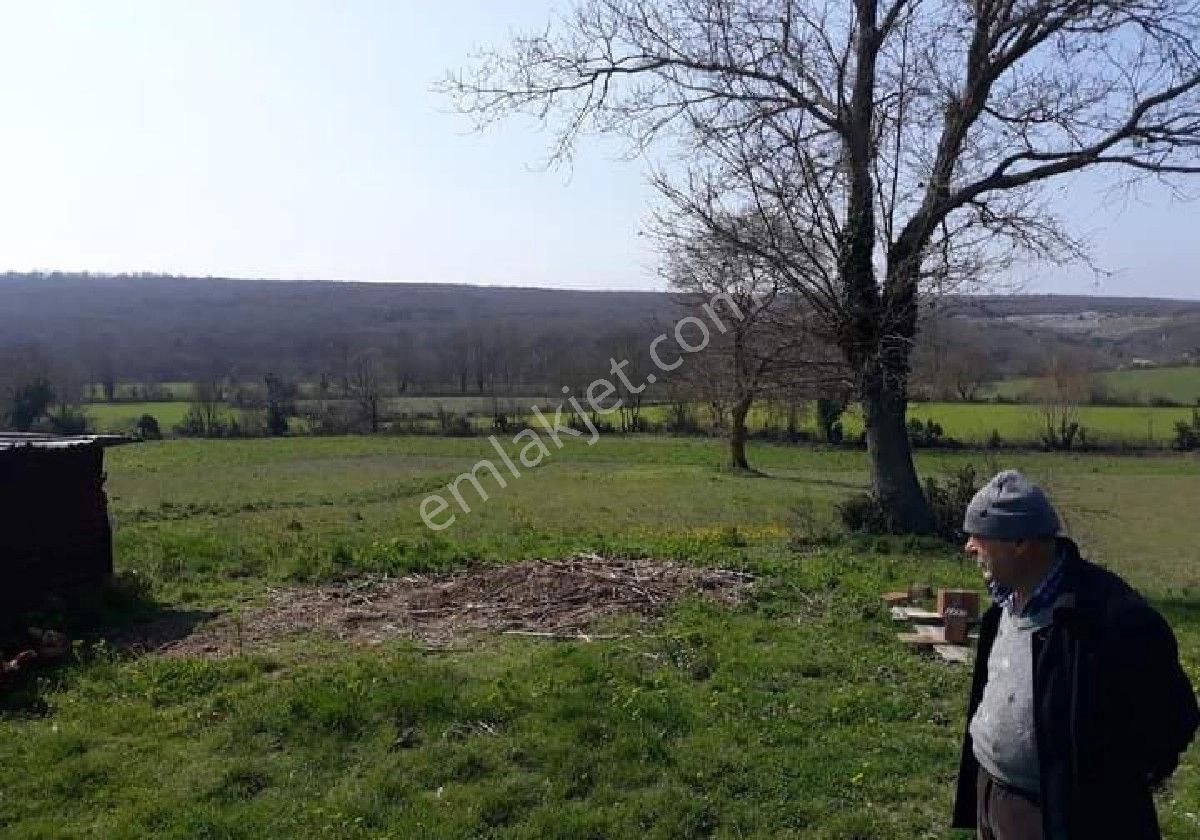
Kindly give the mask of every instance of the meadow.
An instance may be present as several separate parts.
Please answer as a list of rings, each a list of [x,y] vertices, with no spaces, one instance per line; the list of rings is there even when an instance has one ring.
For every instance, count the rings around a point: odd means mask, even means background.
[[[1109,371],[1093,374],[1091,379],[1113,397],[1129,403],[1149,403],[1155,399],[1168,400],[1185,405],[1193,405],[1200,401],[1200,365],[1191,365]],[[1036,392],[1039,380],[1035,378],[1016,378],[988,384],[984,391],[987,396],[995,395],[1013,399],[1022,398]]]
[[[144,443],[109,450],[107,464],[119,572],[126,592],[140,593],[111,619],[250,611],[283,587],[510,562],[586,550],[745,570],[758,578],[751,599],[733,608],[694,598],[676,604],[657,623],[612,622],[613,640],[560,642],[487,635],[441,651],[401,638],[366,647],[315,636],[283,638],[270,650],[217,658],[177,659],[83,646],[71,666],[41,676],[6,699],[0,727],[0,834],[14,838],[135,837],[560,838],[944,838],[966,701],[967,669],[911,653],[898,644],[878,594],[914,582],[978,586],[977,572],[951,546],[923,540],[837,536],[832,512],[837,501],[866,486],[862,452],[753,444],[750,455],[761,476],[725,472],[720,441],[659,436],[612,437],[590,446],[574,441],[436,535],[419,522],[420,499],[493,452],[485,440],[378,436]],[[938,451],[918,456],[924,474],[1018,466],[1046,485],[1087,554],[1129,577],[1172,621],[1192,681],[1200,682],[1200,557],[1190,523],[1200,491],[1200,460],[1193,456],[1126,457]],[[1200,748],[1193,747],[1158,803],[1166,837],[1193,836],[1200,825]]]
[[[909,416],[924,422],[930,418],[942,426],[945,435],[968,445],[985,446],[998,433],[1003,444],[1013,446],[1038,446],[1045,422],[1037,406],[1020,404],[930,402],[910,404]],[[1191,408],[1138,406],[1082,406],[1076,411],[1089,441],[1105,446],[1163,448],[1171,446],[1175,422],[1191,420]],[[478,432],[492,431],[492,399],[472,397],[403,397],[386,400],[385,411],[393,415],[403,414],[430,431],[437,429],[436,413],[440,407],[446,412],[469,417],[470,425]],[[155,416],[164,435],[171,435],[173,427],[182,421],[189,403],[176,401],[153,403],[94,403],[84,406],[96,432],[128,432],[143,413]],[[778,431],[785,426],[784,418],[760,405],[753,409],[747,421],[752,432],[770,428]],[[499,402],[510,410],[521,409],[527,415],[534,404],[546,409],[555,404],[543,398],[524,398],[504,398]],[[668,405],[646,405],[641,411],[642,419],[660,425],[667,424],[672,412]],[[848,436],[862,434],[862,416],[858,406],[850,406],[841,421]],[[800,416],[799,428],[810,434],[817,434],[811,407]],[[708,424],[707,408],[697,405],[692,410],[697,423]],[[302,418],[291,418],[292,432],[302,433],[307,429]],[[618,421],[614,414],[606,419],[615,425]]]
[[[85,404],[84,410],[89,419],[91,427],[98,432],[129,432],[134,428],[139,418],[146,414],[154,416],[164,434],[170,434],[170,430],[176,425],[182,422],[189,409],[189,403],[181,401],[167,402],[121,402],[107,403],[99,402]]]

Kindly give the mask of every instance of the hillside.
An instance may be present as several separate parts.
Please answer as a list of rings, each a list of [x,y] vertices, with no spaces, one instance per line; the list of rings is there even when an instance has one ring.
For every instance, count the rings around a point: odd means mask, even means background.
[[[127,381],[188,381],[217,369],[255,378],[270,370],[296,376],[314,376],[333,357],[372,346],[430,371],[472,354],[509,367],[582,353],[590,363],[596,345],[613,346],[612,335],[649,336],[679,315],[679,304],[670,294],[659,292],[608,292],[425,284],[275,281],[151,276],[153,275],[9,274],[0,276],[0,350],[35,347],[44,358],[85,368],[81,375],[95,379],[104,368]],[[1138,357],[1164,363],[1200,357],[1200,302],[1165,300],[1041,295],[948,298],[940,303],[939,313],[971,328],[971,336],[1003,377],[1037,372],[1047,356],[1063,348],[1085,354],[1092,369],[1116,368]]]

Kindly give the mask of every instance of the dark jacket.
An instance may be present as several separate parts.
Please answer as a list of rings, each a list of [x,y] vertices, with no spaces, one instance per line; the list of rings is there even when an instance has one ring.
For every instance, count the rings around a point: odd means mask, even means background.
[[[1044,833],[1046,840],[1105,837],[1135,840],[1160,837],[1151,791],[1172,773],[1200,723],[1195,694],[1178,661],[1175,638],[1165,620],[1119,577],[1082,559],[1073,541],[1060,539],[1065,561],[1063,591],[1051,623],[1033,636],[1035,728],[1039,757]],[[968,725],[981,700],[988,675],[987,662],[997,631],[1000,608],[994,605],[983,617],[974,669],[952,826],[966,828],[976,827],[976,780],[978,769]]]

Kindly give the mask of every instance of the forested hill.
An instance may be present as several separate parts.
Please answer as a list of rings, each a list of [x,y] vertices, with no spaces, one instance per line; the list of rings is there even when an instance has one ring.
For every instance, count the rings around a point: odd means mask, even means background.
[[[122,377],[152,381],[186,380],[206,374],[211,364],[233,365],[250,375],[270,369],[293,374],[308,374],[327,353],[370,347],[389,350],[399,341],[416,353],[437,355],[478,337],[526,343],[536,336],[584,341],[618,330],[642,330],[677,316],[679,308],[666,293],[602,292],[428,284],[250,280],[146,276],[12,275],[0,276],[0,344],[37,344],[52,356],[67,353],[110,357]]]
[[[219,366],[253,377],[270,370],[298,376],[310,375],[329,356],[367,347],[434,360],[474,347],[476,351],[528,357],[562,354],[563,348],[612,344],[616,337],[651,335],[680,314],[679,303],[663,292],[589,291],[428,284],[250,280],[143,275],[13,274],[0,275],[0,349],[35,347],[45,357],[114,368],[122,378],[150,381],[189,380]],[[971,339],[1000,363],[1004,374],[1029,373],[1046,351],[1060,345],[1088,351],[1096,367],[1115,366],[1139,357],[1164,362],[1200,356],[1200,301],[1031,295],[952,298],[940,307],[947,317],[970,328]]]

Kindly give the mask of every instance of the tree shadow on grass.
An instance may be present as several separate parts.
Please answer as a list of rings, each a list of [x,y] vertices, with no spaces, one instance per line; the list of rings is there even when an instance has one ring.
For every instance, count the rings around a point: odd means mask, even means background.
[[[829,478],[761,473],[762,477],[773,479],[779,481],[785,481],[802,484],[822,486],[855,491],[866,491],[869,487],[869,483],[860,481],[844,480]]]

